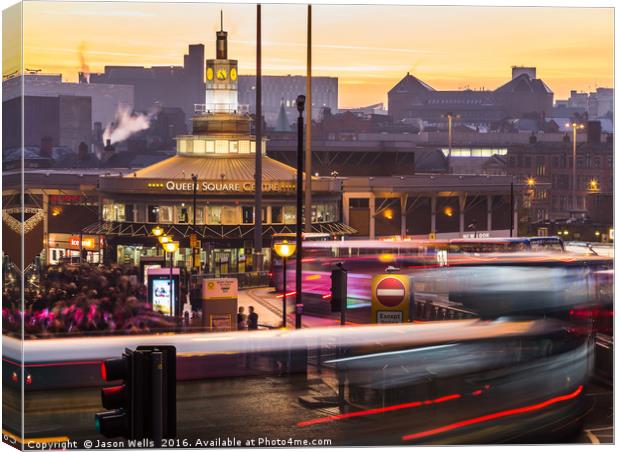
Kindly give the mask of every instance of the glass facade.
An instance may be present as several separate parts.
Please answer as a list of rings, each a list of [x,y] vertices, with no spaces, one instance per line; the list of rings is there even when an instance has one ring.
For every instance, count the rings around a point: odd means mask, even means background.
[[[181,136],[177,138],[177,147],[179,155],[198,155],[221,154],[251,154],[256,152],[256,142],[251,139],[217,139],[207,136],[197,135],[195,136]],[[266,151],[267,140],[263,138],[263,153]]]
[[[124,204],[105,199],[102,208],[102,217],[104,221],[119,222],[130,222],[164,224],[193,224],[193,204],[184,202],[160,204],[130,203]],[[197,204],[196,215],[196,224],[221,225],[254,224],[255,219],[254,206],[230,204]],[[296,206],[292,204],[276,204],[263,207],[262,216],[263,222],[267,224],[295,224],[296,219]],[[312,221],[317,223],[334,222],[339,220],[339,208],[337,202],[329,202],[312,205]]]

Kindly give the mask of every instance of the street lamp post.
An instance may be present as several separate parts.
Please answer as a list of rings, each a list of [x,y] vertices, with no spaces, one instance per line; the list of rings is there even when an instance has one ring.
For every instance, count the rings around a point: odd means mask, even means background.
[[[190,174],[193,182],[193,222],[192,233],[196,235],[196,221],[197,199],[197,184],[198,178],[197,174]],[[196,250],[195,245],[192,249],[192,268],[196,268]]]
[[[514,221],[514,183],[511,179],[510,188],[510,237],[513,237]]]
[[[174,254],[179,246],[179,242],[175,241],[167,241],[164,245],[164,250],[170,253],[170,266],[169,279],[170,301],[171,315],[176,315],[176,312],[172,312],[173,306],[174,295],[173,280],[173,276]]]
[[[160,236],[161,238],[164,233],[164,229],[160,226],[158,225],[154,227],[153,227],[151,231],[152,233],[160,242],[161,244]],[[166,258],[165,251],[164,252],[164,268],[165,266]]]
[[[274,249],[277,255],[283,259],[283,284],[282,321],[282,325],[285,329],[287,323],[286,318],[286,297],[287,289],[286,285],[287,273],[287,258],[291,256],[295,252],[296,248],[296,244],[290,244],[285,240],[281,242],[274,244]]]
[[[164,258],[164,264],[163,262],[164,269],[166,266],[167,257],[166,254],[166,244],[172,241],[172,237],[167,235],[163,235],[158,237],[159,242],[162,246]]]
[[[566,127],[571,127],[573,132],[572,149],[572,159],[573,157],[572,166],[572,207],[574,211],[577,209],[577,205],[576,188],[577,184],[576,177],[576,145],[577,129],[583,129],[585,125],[575,122],[570,123],[566,123]]]
[[[453,120],[455,118],[460,118],[460,115],[452,113],[453,112],[449,112],[444,115],[448,120],[448,145],[447,168],[447,172],[450,173],[450,166],[452,146]]]
[[[299,95],[296,100],[297,109],[299,113],[298,120],[297,170],[296,189],[297,198],[296,201],[296,277],[295,285],[296,289],[296,326],[298,329],[301,325],[301,316],[299,306],[302,305],[302,234],[303,194],[303,164],[304,160],[303,149],[303,134],[304,128],[303,119],[303,115],[306,99],[304,95]],[[312,205],[307,205],[305,209],[311,209]]]

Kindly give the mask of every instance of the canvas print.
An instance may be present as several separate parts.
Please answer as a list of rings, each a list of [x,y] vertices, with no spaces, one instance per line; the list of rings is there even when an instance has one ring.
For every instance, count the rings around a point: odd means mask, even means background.
[[[2,428],[4,445],[23,450],[72,449],[305,447],[527,444],[613,444],[614,110],[614,7],[427,5],[297,3],[26,1],[3,5],[2,155]]]

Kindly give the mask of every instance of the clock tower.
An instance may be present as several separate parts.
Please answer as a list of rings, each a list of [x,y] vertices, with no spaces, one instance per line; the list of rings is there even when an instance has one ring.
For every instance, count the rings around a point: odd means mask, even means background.
[[[232,113],[237,111],[238,107],[238,84],[237,79],[238,75],[237,71],[238,69],[237,60],[228,59],[227,50],[227,32],[223,30],[223,14],[221,11],[221,29],[216,34],[216,59],[210,59],[206,61],[206,108],[207,112],[215,113],[219,112],[224,113]]]

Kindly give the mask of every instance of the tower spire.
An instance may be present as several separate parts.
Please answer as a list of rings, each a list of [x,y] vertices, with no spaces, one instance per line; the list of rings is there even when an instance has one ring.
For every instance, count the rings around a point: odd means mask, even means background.
[[[221,10],[220,13],[221,22],[221,26],[220,31],[223,31],[223,10]]]

